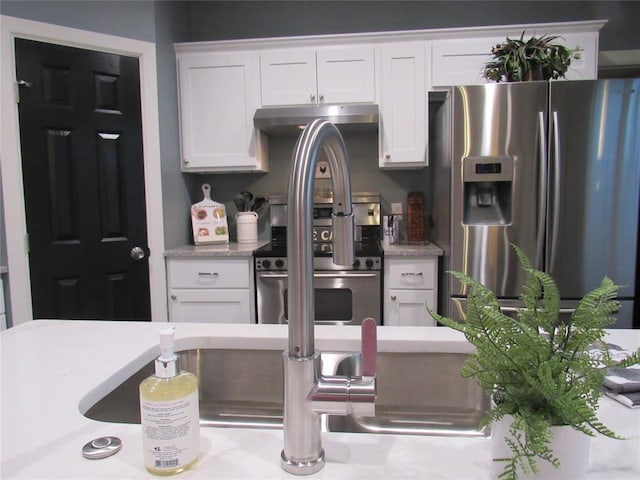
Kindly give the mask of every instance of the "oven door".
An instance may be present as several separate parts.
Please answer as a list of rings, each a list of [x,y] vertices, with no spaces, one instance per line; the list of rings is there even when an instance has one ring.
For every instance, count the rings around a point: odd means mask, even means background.
[[[340,325],[360,325],[365,318],[371,317],[381,325],[381,271],[314,271],[315,322],[319,324]],[[288,276],[286,272],[256,272],[257,310],[258,323],[269,324],[286,324],[288,320],[287,313],[287,302]]]

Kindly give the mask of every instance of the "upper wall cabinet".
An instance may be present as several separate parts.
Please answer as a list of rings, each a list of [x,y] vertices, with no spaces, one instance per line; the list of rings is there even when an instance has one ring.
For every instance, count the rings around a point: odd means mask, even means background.
[[[266,171],[266,140],[254,128],[252,119],[256,109],[260,106],[260,89],[258,55],[253,53],[179,52],[177,56],[179,89],[181,146],[182,152],[182,170],[186,172]]]
[[[342,47],[315,49],[296,48],[267,51],[260,54],[261,93],[263,106],[297,105],[321,103],[335,104],[346,103],[373,102],[375,97],[374,84],[374,49],[366,46],[346,46]]]
[[[380,157],[379,164],[380,168],[419,168],[427,165],[427,112],[426,55],[427,48],[425,43],[393,43],[379,47],[380,83],[379,93],[380,115],[379,148]]]
[[[482,84],[487,82],[483,75],[483,66],[492,58],[491,51],[492,47],[505,41],[506,37],[519,38],[520,34],[509,33],[501,36],[477,37],[439,40],[432,43],[431,84],[435,87],[453,85],[459,85]],[[553,42],[565,45],[571,49],[578,49],[580,53],[580,58],[573,60],[566,76],[568,80],[597,79],[598,31],[592,32],[566,33],[549,33],[560,37]],[[525,34],[525,39],[533,35],[541,36],[547,33],[528,29]]]

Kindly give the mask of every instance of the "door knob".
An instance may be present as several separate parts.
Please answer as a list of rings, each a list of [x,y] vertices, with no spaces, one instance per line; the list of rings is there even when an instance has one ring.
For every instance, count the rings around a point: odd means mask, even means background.
[[[134,247],[133,247],[130,253],[131,258],[137,261],[141,260],[145,258],[146,254],[144,249],[138,246]]]

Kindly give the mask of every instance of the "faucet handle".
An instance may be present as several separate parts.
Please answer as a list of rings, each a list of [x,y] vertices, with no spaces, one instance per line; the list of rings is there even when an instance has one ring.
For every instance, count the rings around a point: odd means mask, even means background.
[[[362,375],[372,377],[376,375],[377,369],[377,326],[376,321],[370,317],[365,319],[364,319],[361,325]]]

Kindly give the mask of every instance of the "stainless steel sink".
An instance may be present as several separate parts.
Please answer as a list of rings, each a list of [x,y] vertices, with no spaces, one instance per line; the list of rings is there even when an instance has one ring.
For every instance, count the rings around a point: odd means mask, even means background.
[[[419,353],[378,352],[376,417],[364,417],[327,415],[323,417],[323,428],[328,431],[430,435],[442,435],[487,436],[489,431],[476,428],[479,419],[489,406],[488,397],[482,393],[475,381],[461,378],[459,371],[468,354],[460,353]],[[223,427],[282,428],[283,382],[282,350],[208,349],[196,349],[180,352],[182,368],[197,374],[200,380],[200,407],[201,425]],[[101,421],[123,423],[140,423],[138,392],[139,383],[153,372],[153,363],[149,363],[84,412],[86,417]],[[322,353],[323,374],[357,375],[360,367],[358,354]]]

